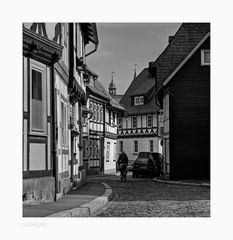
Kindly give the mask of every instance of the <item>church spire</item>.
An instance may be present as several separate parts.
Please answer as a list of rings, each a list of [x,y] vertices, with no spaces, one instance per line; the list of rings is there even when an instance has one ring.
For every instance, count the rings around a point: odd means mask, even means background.
[[[112,77],[111,81],[109,85],[109,94],[113,96],[114,95],[116,95],[116,87],[114,82],[113,77],[114,72],[112,72]]]

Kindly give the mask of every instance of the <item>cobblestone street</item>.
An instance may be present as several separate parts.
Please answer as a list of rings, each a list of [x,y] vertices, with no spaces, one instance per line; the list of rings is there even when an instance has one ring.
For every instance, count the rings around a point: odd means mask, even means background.
[[[113,198],[101,211],[96,214],[97,217],[210,217],[210,189],[205,187],[185,186],[158,183],[150,179],[142,178],[134,179],[129,175],[126,183],[120,181],[118,176],[105,176],[103,177],[89,178],[89,181],[99,181],[107,183],[112,189],[114,194]]]

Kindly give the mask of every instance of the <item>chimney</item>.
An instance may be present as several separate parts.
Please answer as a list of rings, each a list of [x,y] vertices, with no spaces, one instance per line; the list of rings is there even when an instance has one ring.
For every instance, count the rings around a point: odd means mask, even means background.
[[[169,41],[169,45],[172,40],[173,40],[174,36],[169,36],[168,43]]]
[[[150,72],[152,77],[156,77],[156,66],[154,62],[149,62],[149,72]]]

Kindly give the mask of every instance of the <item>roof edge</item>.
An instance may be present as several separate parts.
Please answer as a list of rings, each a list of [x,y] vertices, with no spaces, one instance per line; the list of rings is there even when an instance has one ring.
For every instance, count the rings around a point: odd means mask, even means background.
[[[183,60],[178,66],[169,76],[162,84],[164,86],[168,84],[168,83],[172,78],[181,68],[190,58],[197,50],[204,42],[210,35],[210,32],[208,32],[201,40],[191,51]]]

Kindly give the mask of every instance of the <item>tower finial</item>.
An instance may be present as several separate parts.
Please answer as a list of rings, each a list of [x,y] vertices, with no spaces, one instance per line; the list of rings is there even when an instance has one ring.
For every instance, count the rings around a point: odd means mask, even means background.
[[[111,80],[113,83],[113,79],[114,71],[112,71],[112,80]]]
[[[116,87],[113,81],[113,77],[114,73],[112,70],[111,75],[112,73],[111,77],[112,75],[111,83],[109,85],[109,92],[111,96],[117,95],[116,94]]]
[[[134,76],[133,80],[136,79],[137,75],[136,74],[136,70],[137,64],[134,64],[135,67],[134,72]]]

